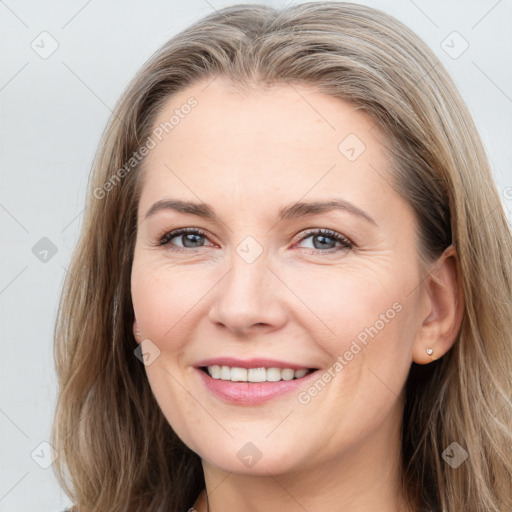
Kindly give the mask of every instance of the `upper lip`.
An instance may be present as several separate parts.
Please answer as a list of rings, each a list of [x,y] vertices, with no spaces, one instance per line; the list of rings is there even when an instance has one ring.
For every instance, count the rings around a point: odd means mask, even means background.
[[[199,368],[202,367],[218,365],[221,366],[237,367],[249,369],[252,368],[259,368],[263,367],[268,368],[295,369],[293,370],[312,369],[312,366],[305,366],[290,362],[282,361],[266,358],[253,358],[245,360],[229,357],[219,357],[217,358],[211,358],[199,361],[195,366]]]

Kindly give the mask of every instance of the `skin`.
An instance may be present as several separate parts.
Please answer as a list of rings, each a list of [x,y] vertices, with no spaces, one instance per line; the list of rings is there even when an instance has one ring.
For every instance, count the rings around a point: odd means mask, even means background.
[[[425,365],[449,351],[459,329],[462,316],[462,295],[454,250],[449,247],[428,274],[422,273],[415,234],[416,221],[411,207],[390,187],[390,163],[372,120],[350,104],[301,85],[285,85],[243,93],[222,77],[210,83],[196,83],[169,99],[154,126],[165,121],[193,95],[199,103],[146,157],[138,217],[138,228],[132,272],[132,296],[135,315],[134,333],[138,343],[148,338],[161,353],[145,368],[151,388],[167,420],[183,442],[201,456],[211,511],[234,510],[241,512],[349,511],[354,512],[407,510],[399,485],[400,430],[404,386],[412,360]],[[300,404],[295,391],[255,407],[227,403],[209,392],[193,367],[201,359],[220,356],[263,357],[285,360],[326,371],[366,327],[371,326],[397,302],[402,308],[308,404]],[[348,212],[338,210],[277,222],[278,209],[296,201],[326,200],[343,197],[371,216],[377,225]],[[221,220],[213,221],[165,209],[144,218],[152,203],[167,198],[209,203]],[[201,228],[208,234],[186,248],[183,235],[174,238],[165,246],[156,245],[162,234],[184,227]],[[337,146],[350,134],[356,134],[367,148],[355,161],[349,161]],[[236,248],[247,236],[253,236],[264,252],[250,264],[236,253]],[[348,238],[355,246],[348,250],[329,238],[306,236],[310,228],[330,229]],[[263,454],[253,467],[246,467],[236,454],[249,441]],[[207,510],[204,492],[193,506],[200,512]]]

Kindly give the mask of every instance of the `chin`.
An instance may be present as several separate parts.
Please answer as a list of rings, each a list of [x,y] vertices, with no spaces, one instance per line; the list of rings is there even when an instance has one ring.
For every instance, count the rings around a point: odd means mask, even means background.
[[[261,476],[278,475],[283,474],[297,470],[300,465],[299,461],[293,460],[280,453],[265,454],[265,451],[260,450],[260,455],[255,453],[252,457],[247,454],[252,450],[245,450],[248,452],[239,458],[237,454],[228,453],[222,454],[217,453],[212,455],[212,457],[201,457],[203,461],[226,472],[240,475]],[[286,450],[289,455],[290,450]]]

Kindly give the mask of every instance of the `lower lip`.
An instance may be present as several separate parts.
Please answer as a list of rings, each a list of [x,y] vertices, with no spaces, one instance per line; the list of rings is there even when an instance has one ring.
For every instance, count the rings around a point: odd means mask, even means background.
[[[314,371],[301,378],[288,381],[266,382],[252,383],[254,382],[238,382],[226,381],[219,379],[215,379],[202,370],[196,369],[207,388],[214,394],[227,402],[242,405],[255,405],[267,402],[282,395],[297,391],[318,372]]]

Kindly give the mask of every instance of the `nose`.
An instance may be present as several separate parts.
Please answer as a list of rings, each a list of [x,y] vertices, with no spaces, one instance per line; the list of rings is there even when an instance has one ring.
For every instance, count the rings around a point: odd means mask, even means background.
[[[215,288],[216,293],[213,304],[209,312],[209,319],[218,326],[228,329],[238,336],[247,336],[253,333],[261,334],[279,329],[287,323],[288,313],[284,303],[285,292],[282,283],[267,265],[267,260],[262,256],[252,263],[248,263],[235,255],[232,267]]]

